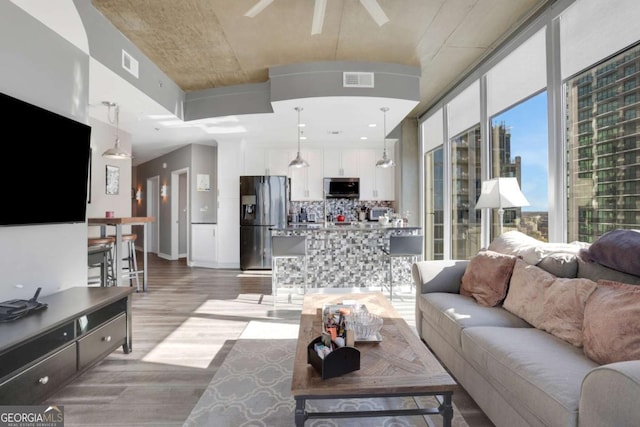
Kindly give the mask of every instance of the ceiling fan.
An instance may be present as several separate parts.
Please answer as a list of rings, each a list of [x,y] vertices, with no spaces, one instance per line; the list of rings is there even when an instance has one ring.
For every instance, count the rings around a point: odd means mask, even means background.
[[[359,0],[362,5],[367,11],[379,27],[383,25],[390,20],[389,19],[376,0]],[[321,34],[327,4],[327,0],[315,0],[314,13],[312,23],[311,35]],[[253,7],[246,12],[244,16],[251,17],[255,17],[275,0],[259,0]]]

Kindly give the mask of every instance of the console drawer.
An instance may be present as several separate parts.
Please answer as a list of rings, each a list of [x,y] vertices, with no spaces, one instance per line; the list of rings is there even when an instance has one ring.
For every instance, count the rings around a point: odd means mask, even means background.
[[[67,382],[76,372],[76,345],[73,343],[50,356],[0,385],[0,405],[25,405],[38,403],[45,399],[47,396]]]
[[[110,353],[119,346],[125,344],[127,335],[127,331],[126,314],[123,313],[117,317],[78,340],[78,369],[81,370],[93,363],[102,356]]]

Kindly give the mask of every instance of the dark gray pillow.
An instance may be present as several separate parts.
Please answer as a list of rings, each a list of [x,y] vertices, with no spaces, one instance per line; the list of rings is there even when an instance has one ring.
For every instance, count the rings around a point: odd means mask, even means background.
[[[578,266],[577,255],[572,253],[556,253],[544,257],[536,266],[539,267],[552,274],[557,277],[566,278],[573,278],[577,277]]]
[[[609,268],[597,263],[588,261],[578,256],[578,270],[577,277],[583,278],[587,278],[593,281],[606,280],[610,280],[635,285],[640,285],[640,276],[633,275]]]
[[[622,229],[617,229],[604,234],[592,244],[580,255],[584,256],[585,252],[588,260],[619,271],[633,275],[640,276],[640,230]]]

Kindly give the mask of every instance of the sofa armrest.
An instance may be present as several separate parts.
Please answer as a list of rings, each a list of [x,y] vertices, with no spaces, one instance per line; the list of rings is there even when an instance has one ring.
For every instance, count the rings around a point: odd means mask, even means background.
[[[640,425],[640,405],[638,405],[638,397],[640,393],[640,360],[636,361],[618,362],[600,366],[594,369],[586,375],[582,383],[579,407],[579,427],[598,427],[606,425],[613,426],[635,426]]]
[[[412,269],[412,275],[416,288],[417,296],[425,293],[438,292],[459,293],[461,281],[463,275],[469,262],[468,260],[436,260],[432,261],[420,261],[413,264]]]

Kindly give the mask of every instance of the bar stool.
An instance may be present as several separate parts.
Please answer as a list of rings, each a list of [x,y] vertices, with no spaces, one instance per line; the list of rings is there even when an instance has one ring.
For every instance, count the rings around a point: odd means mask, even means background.
[[[105,287],[112,285],[115,281],[114,267],[113,264],[112,251],[115,240],[113,237],[88,237],[88,264],[89,270],[100,268],[100,276],[88,276],[88,284],[100,283],[100,286]],[[95,280],[99,278],[99,282]]]
[[[123,277],[129,278],[130,282],[130,286],[133,286],[133,280],[135,277],[136,285],[136,290],[139,291],[139,274],[143,273],[143,270],[139,270],[138,266],[135,245],[137,234],[133,233],[131,234],[122,234],[122,242],[127,245],[127,249],[124,253],[124,255],[121,259],[126,262],[126,266],[123,269]],[[115,239],[114,234],[107,237],[111,237]]]
[[[383,248],[382,250],[389,260],[389,273],[390,277],[389,286],[389,293],[390,301],[392,301],[393,295],[393,258],[410,257],[415,261],[415,257],[422,255],[423,241],[423,235],[392,235],[389,239],[389,249]],[[384,288],[384,284],[381,284],[381,292]]]
[[[304,280],[303,289],[303,293],[306,294],[307,284],[307,240],[306,236],[271,236],[272,256],[272,290],[274,309],[276,305],[278,283],[277,276],[277,260],[285,258],[302,258],[303,264],[302,268]],[[291,302],[291,294],[289,294],[289,302]]]

